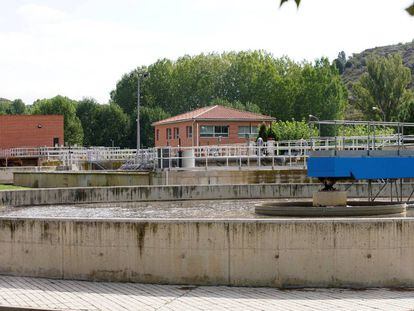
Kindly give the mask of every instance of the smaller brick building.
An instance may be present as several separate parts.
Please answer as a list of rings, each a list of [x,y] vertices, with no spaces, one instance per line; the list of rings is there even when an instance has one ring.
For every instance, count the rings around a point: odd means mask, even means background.
[[[257,136],[258,130],[258,126],[263,123],[269,124],[276,119],[268,116],[239,110],[218,105],[202,108],[159,121],[152,124],[155,131],[155,146],[158,147],[170,146],[174,147],[178,146],[187,147],[193,146],[214,145],[231,144],[244,143],[248,140]]]
[[[0,115],[0,149],[4,149],[30,147],[51,147],[64,144],[64,120],[62,115]]]

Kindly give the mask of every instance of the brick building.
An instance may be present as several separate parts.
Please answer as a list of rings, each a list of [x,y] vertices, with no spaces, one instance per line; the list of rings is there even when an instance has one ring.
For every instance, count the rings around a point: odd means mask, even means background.
[[[226,107],[216,105],[202,108],[159,121],[152,124],[155,132],[155,147],[172,146],[172,147],[181,146],[186,147],[193,146],[212,145],[245,143],[250,138],[256,138],[258,126],[263,123],[270,124],[275,118],[259,114],[248,112]]]
[[[24,147],[42,147],[46,146],[51,147],[64,144],[64,120],[62,115],[0,115],[0,149],[4,149]]]

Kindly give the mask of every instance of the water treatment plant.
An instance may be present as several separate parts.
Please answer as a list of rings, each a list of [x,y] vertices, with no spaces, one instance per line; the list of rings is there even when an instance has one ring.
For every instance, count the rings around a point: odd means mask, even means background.
[[[147,178],[138,185],[97,185],[75,184],[83,177],[92,181],[94,172],[83,171],[69,184],[67,178],[71,172],[18,172],[14,173],[16,182],[29,181],[34,188],[0,191],[0,274],[7,275],[82,280],[134,282],[161,284],[172,284],[292,287],[414,287],[414,269],[411,262],[414,251],[414,219],[410,207],[413,185],[409,179],[413,177],[409,137],[397,134],[395,145],[379,146],[377,138],[369,138],[356,150],[356,143],[331,145],[313,141],[303,147],[307,173],[297,164],[269,172],[275,176],[287,175],[275,183],[275,178],[266,183],[264,168],[239,167],[237,175],[234,170],[211,166],[203,171],[195,169],[171,169],[158,171],[158,182],[149,182],[148,173],[126,173]],[[258,154],[262,163],[271,163],[265,153],[250,153],[258,167]],[[67,181],[58,187],[35,188],[48,183],[47,179]],[[105,174],[122,174],[122,172],[100,172],[107,182],[120,179],[109,179]],[[166,182],[166,174],[173,175],[177,183]],[[389,124],[403,128],[413,124]],[[252,183],[252,176],[262,176]],[[139,180],[125,179],[125,184]]]
[[[0,1],[0,231],[0,311],[313,311],[332,310],[355,311],[414,311],[414,43],[413,36],[414,0],[388,1],[307,1],[295,0],[239,1],[59,0]]]

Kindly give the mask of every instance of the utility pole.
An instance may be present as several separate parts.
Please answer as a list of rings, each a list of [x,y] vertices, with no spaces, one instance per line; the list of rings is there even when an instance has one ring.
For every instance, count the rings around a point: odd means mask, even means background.
[[[141,143],[140,138],[140,82],[141,78],[139,74],[138,78],[137,87],[137,148],[136,146],[137,150],[136,152],[137,158],[139,153]]]
[[[137,88],[137,139],[136,156],[138,159],[139,151],[141,146],[140,131],[140,90],[141,78],[146,79],[149,75],[148,71],[144,73],[138,75]]]

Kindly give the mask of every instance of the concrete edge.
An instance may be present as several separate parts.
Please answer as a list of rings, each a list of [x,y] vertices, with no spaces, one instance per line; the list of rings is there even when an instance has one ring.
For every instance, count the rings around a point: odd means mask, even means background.
[[[204,185],[138,186],[96,187],[47,188],[8,190],[0,191],[0,206],[25,206],[48,205],[83,204],[126,202],[167,201],[204,200],[258,199],[307,198],[311,198],[313,193],[321,189],[321,185],[317,183],[285,184],[279,183],[277,184],[250,184]],[[350,186],[348,194],[349,198],[360,198],[365,197],[368,192],[368,184],[357,183],[355,184],[338,184],[338,189],[344,189]],[[403,195],[407,197],[410,193],[414,184],[405,183],[403,189]],[[375,192],[380,188],[381,184],[373,184],[372,188]],[[387,196],[388,192],[382,192],[381,197]]]
[[[5,221],[25,221],[48,222],[62,222],[85,223],[145,223],[149,224],[160,223],[166,224],[205,223],[236,224],[241,223],[256,224],[254,223],[267,224],[300,224],[312,222],[312,224],[325,223],[345,224],[354,223],[377,223],[381,222],[385,223],[402,222],[414,222],[414,217],[372,217],[366,216],[351,218],[353,217],[341,217],[319,218],[311,217],[307,218],[303,217],[279,219],[265,218],[259,219],[237,218],[232,219],[226,218],[209,219],[207,218],[170,218],[166,219],[160,218],[94,218],[44,217],[6,217],[0,217],[0,222]]]
[[[83,189],[81,190],[96,189],[121,189],[150,188],[170,188],[177,187],[175,188],[184,187],[204,187],[206,188],[215,187],[219,188],[225,186],[281,186],[308,186],[319,186],[322,190],[323,186],[321,183],[296,183],[292,184],[288,183],[263,183],[259,184],[225,184],[197,185],[193,184],[189,185],[172,184],[168,185],[142,185],[120,186],[101,186],[79,187],[67,187],[45,188],[33,188],[10,190],[0,190],[0,192],[32,191],[47,190],[45,191],[58,190],[66,190],[64,189],[72,190],[76,190]],[[368,185],[364,183],[341,183],[336,185],[339,186],[362,185]],[[411,184],[414,186],[414,183]]]

